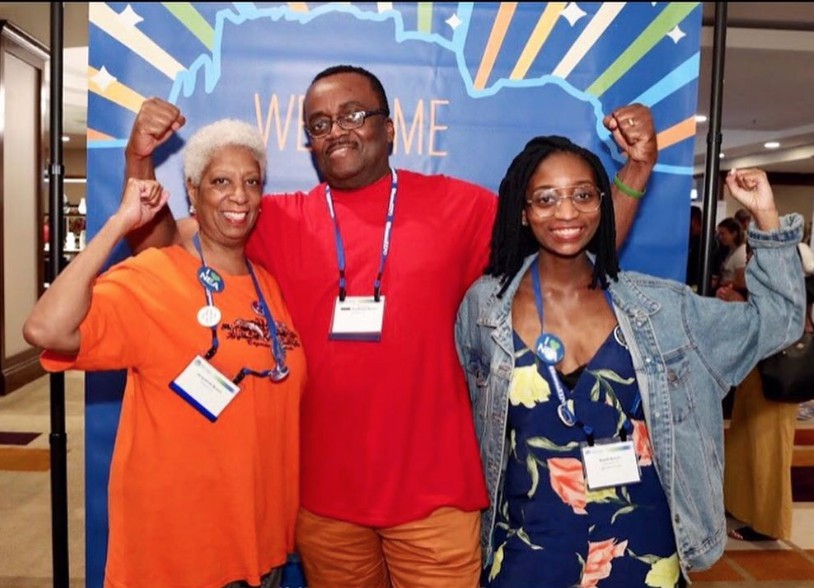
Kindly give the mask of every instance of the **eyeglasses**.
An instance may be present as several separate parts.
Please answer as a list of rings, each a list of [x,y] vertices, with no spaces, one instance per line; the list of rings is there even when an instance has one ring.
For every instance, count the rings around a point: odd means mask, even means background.
[[[378,109],[376,110],[363,110],[346,113],[333,118],[326,116],[321,116],[311,120],[306,123],[306,130],[311,138],[318,138],[326,135],[330,133],[334,123],[338,124],[341,129],[346,130],[351,130],[356,129],[362,126],[368,117],[376,115],[387,115],[388,111],[384,109]]]
[[[570,199],[573,206],[579,213],[590,213],[599,209],[603,194],[596,186],[589,184],[564,188],[546,189],[533,193],[531,198],[526,201],[536,215],[541,218],[552,216],[564,200]]]

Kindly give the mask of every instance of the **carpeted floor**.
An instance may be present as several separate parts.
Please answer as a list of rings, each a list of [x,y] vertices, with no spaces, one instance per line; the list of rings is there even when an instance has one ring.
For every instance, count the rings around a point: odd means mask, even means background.
[[[36,472],[48,471],[50,468],[50,450],[46,449],[15,447],[0,447],[0,470],[23,472],[21,471]]]
[[[41,433],[37,432],[4,432],[0,431],[0,446],[5,445],[17,445],[24,446],[30,444],[35,439],[40,436]]]
[[[42,434],[38,432],[0,431],[0,471],[46,471],[50,469],[50,450],[36,447],[26,447]]]
[[[709,570],[692,574],[693,586],[715,588],[719,582],[730,582],[733,586],[756,587],[775,585],[780,582],[791,582],[788,586],[801,587],[814,586],[814,550],[791,550],[773,549],[771,550],[727,550],[722,558]]]

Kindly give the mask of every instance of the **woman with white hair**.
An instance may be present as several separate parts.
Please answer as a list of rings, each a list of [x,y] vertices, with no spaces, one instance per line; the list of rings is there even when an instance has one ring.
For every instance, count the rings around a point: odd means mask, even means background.
[[[208,588],[279,585],[287,554],[295,550],[293,533],[298,505],[299,453],[299,402],[305,379],[305,356],[273,276],[247,260],[243,248],[259,214],[267,152],[258,131],[246,123],[224,119],[198,130],[184,149],[184,171],[190,204],[198,223],[198,232],[176,245],[142,252],[98,275],[114,246],[130,231],[148,223],[164,206],[169,196],[156,181],[128,179],[120,208],[42,296],[26,321],[23,332],[29,343],[46,349],[40,361],[49,371],[127,369],[127,380],[109,480],[109,538],[105,586],[121,588],[169,586]]]

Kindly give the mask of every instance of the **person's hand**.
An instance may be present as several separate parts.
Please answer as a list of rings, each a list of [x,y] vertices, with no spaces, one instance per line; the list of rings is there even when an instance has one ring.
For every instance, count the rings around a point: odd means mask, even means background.
[[[149,98],[142,103],[133,125],[126,149],[127,154],[141,158],[147,158],[151,156],[157,147],[164,143],[179,129],[185,124],[186,120],[178,107],[159,98]]]
[[[169,197],[169,192],[163,188],[161,184],[154,180],[146,180],[129,178],[125,187],[120,206],[116,214],[124,226],[125,231],[131,231],[149,223],[166,204]]]
[[[756,224],[762,230],[771,230],[779,227],[779,218],[772,190],[766,174],[763,170],[754,168],[740,170],[734,169],[730,170],[726,177],[726,183],[732,197],[751,213]]]
[[[746,300],[743,295],[733,288],[731,284],[727,284],[722,286],[717,289],[715,293],[717,298],[727,301],[734,302],[742,302]]]
[[[604,117],[603,124],[611,133],[616,143],[631,161],[653,167],[657,161],[658,151],[655,128],[650,108],[641,104],[636,103],[615,109],[612,113]]]

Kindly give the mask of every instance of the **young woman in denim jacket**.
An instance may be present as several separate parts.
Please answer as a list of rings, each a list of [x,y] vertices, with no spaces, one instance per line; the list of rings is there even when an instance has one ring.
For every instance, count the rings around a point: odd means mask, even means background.
[[[512,162],[501,184],[489,268],[465,295],[456,324],[457,349],[467,376],[492,506],[483,516],[484,584],[493,587],[682,587],[689,572],[708,568],[722,555],[726,538],[722,491],[723,422],[720,399],[761,359],[799,338],[803,328],[804,288],[796,246],[803,232],[800,215],[779,218],[765,173],[759,170],[732,171],[726,180],[732,194],[756,219],[748,238],[756,253],[748,268],[749,302],[735,304],[693,294],[684,284],[618,269],[609,179],[598,157],[566,139],[552,136],[534,138]]]

